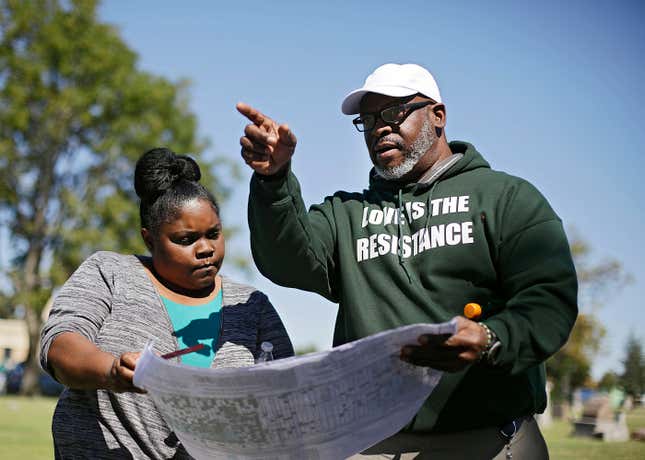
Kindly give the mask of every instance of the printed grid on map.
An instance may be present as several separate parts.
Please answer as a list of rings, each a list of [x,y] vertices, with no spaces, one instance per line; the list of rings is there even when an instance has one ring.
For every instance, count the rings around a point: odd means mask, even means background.
[[[384,332],[327,351],[273,362],[242,369],[200,369],[169,363],[157,357],[148,348],[137,366],[135,383],[148,391],[166,421],[192,455],[198,458],[297,458],[337,458],[357,452],[394,433],[409,421],[440,379],[441,373],[428,368],[411,366],[398,358],[401,345],[415,342],[419,334],[445,334],[454,332],[455,324],[450,322],[437,325],[415,325]],[[367,439],[356,435],[362,432],[379,439]]]

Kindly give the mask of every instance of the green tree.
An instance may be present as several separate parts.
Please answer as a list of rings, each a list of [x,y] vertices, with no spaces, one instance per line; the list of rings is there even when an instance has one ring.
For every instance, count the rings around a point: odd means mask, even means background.
[[[551,394],[553,401],[558,401],[568,400],[573,390],[585,385],[589,381],[593,354],[600,348],[601,341],[605,334],[604,327],[596,320],[594,316],[582,313],[578,318],[566,345],[547,362],[547,374],[554,384]]]
[[[598,389],[605,391],[611,390],[619,386],[620,382],[620,377],[616,373],[612,371],[607,371],[609,372],[605,372],[598,382]]]
[[[554,384],[551,394],[552,400],[558,402],[565,400],[569,400],[573,391],[578,388],[589,383],[591,379],[590,373],[594,356],[599,352],[606,332],[604,326],[597,319],[595,314],[601,306],[609,292],[615,292],[631,280],[630,275],[626,274],[620,262],[615,260],[609,260],[597,262],[592,259],[592,248],[572,230],[571,245],[572,253],[576,267],[579,285],[579,300],[580,312],[571,334],[565,346],[550,358],[546,363],[548,377]]]
[[[316,352],[319,351],[316,345],[312,344],[308,344],[310,345],[305,345],[295,349],[295,354],[298,355],[303,355]]]
[[[23,387],[24,392],[34,392],[37,374],[37,346],[41,324],[39,313],[55,287],[61,284],[86,256],[98,249],[141,252],[145,249],[139,238],[137,202],[132,185],[134,163],[140,154],[152,147],[167,146],[178,152],[194,154],[202,166],[205,183],[222,199],[229,188],[214,184],[214,171],[223,165],[215,160],[206,161],[201,155],[207,143],[196,135],[196,117],[189,111],[186,81],[172,82],[139,69],[136,54],[124,43],[115,29],[97,19],[97,2],[93,0],[31,0],[0,0],[0,216],[8,231],[14,257],[4,278],[10,282],[0,283],[1,305],[23,305],[30,337],[29,361]]]
[[[620,382],[626,394],[630,395],[635,398],[640,398],[645,392],[645,362],[642,351],[642,343],[632,333],[627,342],[625,353],[625,358],[623,361],[624,370],[620,377]]]

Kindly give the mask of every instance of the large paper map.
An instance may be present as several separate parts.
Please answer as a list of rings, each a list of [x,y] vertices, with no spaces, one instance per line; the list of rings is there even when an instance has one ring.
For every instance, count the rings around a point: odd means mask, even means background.
[[[147,390],[165,420],[191,455],[198,459],[239,459],[288,460],[342,459],[361,451],[398,431],[410,421],[439,381],[441,372],[428,368],[409,365],[398,358],[403,344],[414,344],[420,334],[451,334],[455,332],[455,321],[445,323],[410,325],[379,333],[326,351],[260,364],[247,368],[205,369],[172,363],[157,356],[148,345],[137,365],[134,380],[135,385]]]

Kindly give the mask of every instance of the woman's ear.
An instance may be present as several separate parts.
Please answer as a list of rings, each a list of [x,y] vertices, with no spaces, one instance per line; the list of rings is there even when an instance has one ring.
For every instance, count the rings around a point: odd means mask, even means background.
[[[141,235],[144,242],[148,250],[152,253],[154,245],[153,243],[153,239],[151,233],[148,229],[145,228],[141,228]]]

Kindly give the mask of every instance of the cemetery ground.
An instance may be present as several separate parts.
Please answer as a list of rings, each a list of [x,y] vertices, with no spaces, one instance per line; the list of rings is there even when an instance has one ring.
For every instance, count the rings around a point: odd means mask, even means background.
[[[0,459],[28,459],[33,460],[53,458],[53,453],[50,428],[52,415],[56,402],[56,398],[7,396],[0,396]],[[645,441],[603,442],[587,438],[571,437],[572,425],[569,421],[556,419],[551,426],[543,430],[549,448],[551,459],[558,460],[597,460],[610,458],[614,460],[641,459],[645,458]],[[627,416],[627,421],[630,431],[640,428],[645,428],[645,407],[640,407],[629,412]]]

